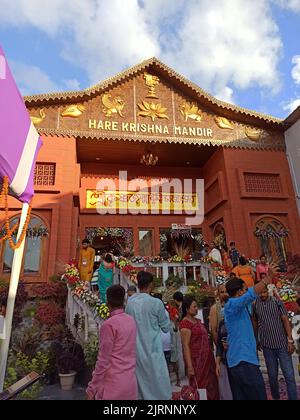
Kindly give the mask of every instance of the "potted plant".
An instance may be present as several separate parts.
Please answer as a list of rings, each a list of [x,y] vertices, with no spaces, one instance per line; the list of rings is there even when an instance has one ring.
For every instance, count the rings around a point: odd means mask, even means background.
[[[74,383],[76,374],[80,372],[83,368],[84,364],[84,357],[83,350],[81,346],[72,335],[69,330],[66,335],[62,341],[53,343],[52,350],[55,355],[56,367],[60,378],[61,388],[64,390],[72,390]]]

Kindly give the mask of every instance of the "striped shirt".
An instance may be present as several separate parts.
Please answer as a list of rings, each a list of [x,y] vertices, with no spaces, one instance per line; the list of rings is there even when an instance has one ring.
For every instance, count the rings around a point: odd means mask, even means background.
[[[253,314],[258,323],[258,336],[260,345],[264,348],[275,349],[280,349],[287,348],[288,344],[288,340],[282,319],[282,316],[288,316],[288,313],[282,302],[273,297],[270,297],[265,301],[258,298],[253,305]]]

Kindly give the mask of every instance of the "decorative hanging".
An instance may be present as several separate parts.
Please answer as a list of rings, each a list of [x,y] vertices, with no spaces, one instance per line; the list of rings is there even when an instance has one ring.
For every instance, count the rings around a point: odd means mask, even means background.
[[[254,235],[259,238],[265,239],[276,238],[284,238],[289,236],[289,231],[283,227],[279,228],[277,231],[273,228],[269,226],[265,229],[260,229],[258,226],[254,232]]]
[[[3,177],[3,183],[2,190],[0,194],[0,205],[3,198],[4,199],[5,221],[5,230],[2,237],[0,233],[0,243],[8,239],[10,247],[14,250],[18,249],[21,245],[24,239],[29,225],[32,207],[30,205],[29,207],[26,219],[19,239],[15,244],[13,240],[13,236],[16,236],[19,223],[16,223],[11,229],[10,224],[8,202],[9,186],[9,182],[8,177]]]

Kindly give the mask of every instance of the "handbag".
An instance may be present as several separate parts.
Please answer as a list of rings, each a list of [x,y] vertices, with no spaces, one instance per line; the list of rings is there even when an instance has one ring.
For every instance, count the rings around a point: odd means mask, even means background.
[[[180,394],[180,399],[183,400],[190,400],[188,401],[195,400],[199,400],[198,386],[196,378],[194,376],[194,380],[196,387],[191,385],[186,385],[182,387]]]

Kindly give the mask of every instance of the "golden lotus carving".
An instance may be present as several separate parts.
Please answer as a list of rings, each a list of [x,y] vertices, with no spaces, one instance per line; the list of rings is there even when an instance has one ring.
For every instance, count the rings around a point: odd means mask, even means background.
[[[200,122],[202,121],[202,117],[201,112],[197,106],[198,105],[193,104],[185,103],[180,106],[180,111],[181,113],[184,117],[186,122],[190,119],[196,121],[196,122]]]
[[[233,130],[234,128],[234,124],[228,120],[228,119],[224,117],[220,117],[216,116],[215,119],[216,124],[222,129],[226,129]]]
[[[262,131],[257,129],[246,128],[245,131],[246,136],[252,141],[257,142],[261,139],[262,133]]]
[[[117,114],[122,117],[124,118],[124,115],[122,114],[125,104],[124,100],[119,96],[114,97],[112,100],[112,96],[109,94],[104,94],[102,97],[102,103],[104,106],[103,111],[106,117],[111,117],[115,114]]]
[[[45,119],[46,115],[44,111],[44,109],[40,109],[39,114],[40,116],[39,117],[35,116],[30,116],[30,118],[33,124],[36,125],[40,124],[44,119]]]
[[[160,104],[151,103],[145,102],[147,101],[142,101],[142,103],[138,104],[140,111],[137,115],[144,117],[150,117],[154,122],[155,118],[165,119],[169,119],[169,118],[166,113],[167,109]]]
[[[145,78],[146,85],[149,89],[148,95],[147,98],[151,98],[158,99],[158,98],[155,91],[155,86],[156,86],[160,83],[160,79],[156,76],[145,73],[144,76],[144,80]]]
[[[68,117],[77,118],[81,116],[85,110],[85,106],[80,104],[74,104],[69,106],[60,114],[64,117]]]

